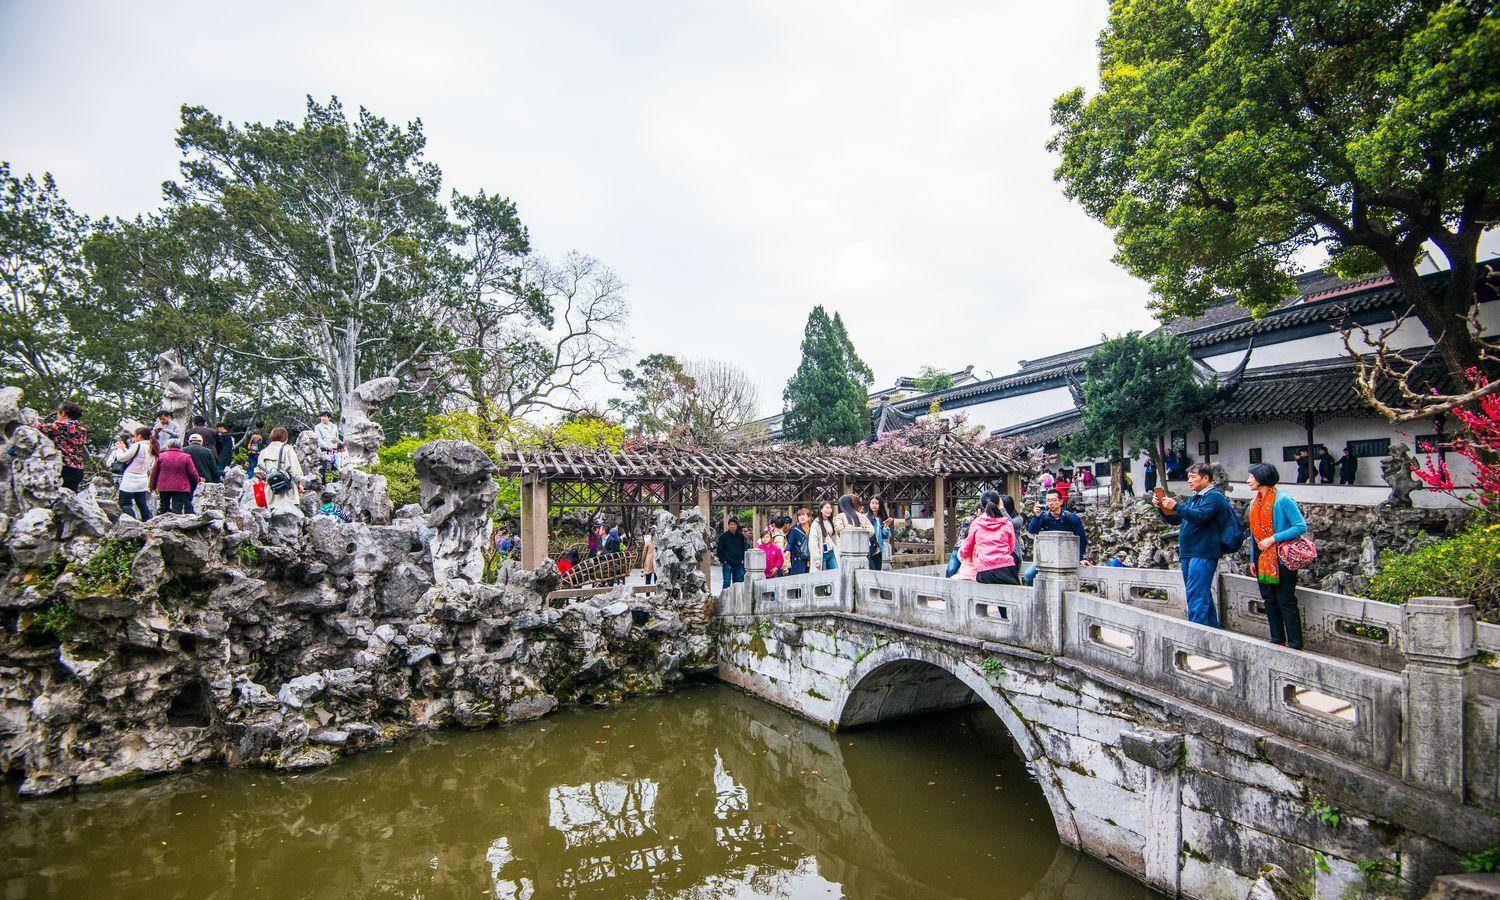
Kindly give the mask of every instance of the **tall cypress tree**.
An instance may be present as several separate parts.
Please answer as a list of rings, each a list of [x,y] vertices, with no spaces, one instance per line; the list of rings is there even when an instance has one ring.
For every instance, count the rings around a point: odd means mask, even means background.
[[[809,315],[802,344],[802,361],[784,391],[783,433],[786,438],[804,443],[847,445],[866,439],[870,424],[865,395],[872,374],[855,350],[839,315],[830,318],[822,306],[816,306]]]

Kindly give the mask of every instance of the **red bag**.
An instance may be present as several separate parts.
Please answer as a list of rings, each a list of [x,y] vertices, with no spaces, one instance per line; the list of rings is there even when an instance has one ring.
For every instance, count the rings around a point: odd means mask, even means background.
[[[1304,569],[1316,560],[1318,554],[1316,544],[1305,534],[1288,542],[1277,544],[1276,548],[1280,562],[1286,569],[1294,571]]]
[[[258,507],[264,508],[268,506],[267,487],[266,483],[262,480],[257,479],[252,484],[252,491],[255,504]]]

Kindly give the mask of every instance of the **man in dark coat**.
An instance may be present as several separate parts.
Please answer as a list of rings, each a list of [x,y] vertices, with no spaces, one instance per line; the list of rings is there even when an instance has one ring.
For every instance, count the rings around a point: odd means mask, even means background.
[[[192,459],[195,468],[202,480],[211,483],[219,483],[221,479],[220,471],[215,452],[205,446],[203,435],[197,432],[189,431],[188,440],[185,450]]]
[[[207,424],[207,420],[202,416],[195,416],[184,437],[184,446],[186,447],[193,434],[200,435],[202,444],[217,456],[219,441],[218,432]]]
[[[730,518],[725,529],[718,538],[716,549],[716,555],[721,566],[723,587],[727,588],[733,583],[743,582],[745,578],[744,557],[750,545],[746,537],[741,531],[739,520]]]
[[[1335,460],[1326,447],[1320,447],[1318,451],[1318,457],[1317,461],[1318,473],[1322,483],[1327,484],[1333,484],[1335,480]]]
[[[217,462],[221,472],[232,465],[236,447],[234,438],[230,433],[227,425],[221,422],[217,427]]]
[[[1338,461],[1338,484],[1343,485],[1354,485],[1356,480],[1358,465],[1358,458],[1353,455],[1351,446],[1346,444],[1342,455]]]
[[[1297,471],[1297,475],[1296,479],[1297,483],[1309,483],[1312,479],[1312,462],[1308,455],[1306,449],[1299,449],[1296,454],[1295,461]]]

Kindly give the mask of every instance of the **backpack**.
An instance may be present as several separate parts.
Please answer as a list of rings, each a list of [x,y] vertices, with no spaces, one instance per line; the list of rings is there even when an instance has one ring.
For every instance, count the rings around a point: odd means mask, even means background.
[[[286,444],[278,451],[277,462],[277,469],[264,478],[266,484],[273,494],[286,494],[294,488],[294,479],[285,469],[285,458]]]
[[[1225,521],[1220,533],[1220,539],[1221,549],[1224,555],[1232,555],[1239,552],[1243,547],[1246,536],[1246,531],[1238,516],[1234,512],[1233,507],[1229,506],[1224,514]]]

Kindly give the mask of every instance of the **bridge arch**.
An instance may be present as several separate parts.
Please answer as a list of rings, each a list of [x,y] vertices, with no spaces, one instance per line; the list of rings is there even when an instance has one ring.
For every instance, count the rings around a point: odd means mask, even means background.
[[[983,702],[999,717],[1026,762],[1032,767],[1054,820],[1059,839],[1070,847],[1080,847],[1080,838],[1070,804],[1066,801],[1061,783],[1039,740],[1002,690],[997,689],[982,675],[976,655],[954,653],[921,643],[897,640],[879,646],[858,661],[843,682],[844,686],[832,704],[837,713],[835,724],[841,729],[903,715],[958,707],[967,703],[970,696]]]

